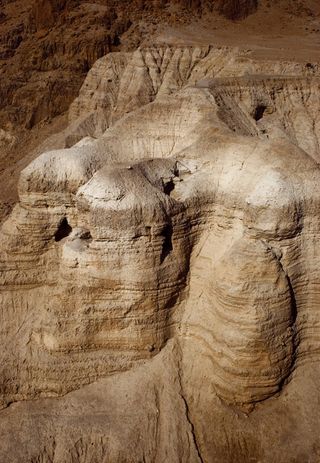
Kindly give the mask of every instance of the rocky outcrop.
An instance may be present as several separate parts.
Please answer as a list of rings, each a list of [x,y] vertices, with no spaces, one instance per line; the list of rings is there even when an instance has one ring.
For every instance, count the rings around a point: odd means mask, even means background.
[[[320,12],[317,2],[306,0],[297,3],[292,0],[277,0],[271,4],[266,0],[256,2],[252,0],[222,1],[218,0],[132,1],[117,1],[47,0],[27,2],[20,0],[0,0],[0,129],[6,132],[14,142],[0,147],[0,208],[0,223],[17,201],[17,179],[21,171],[41,150],[51,146],[70,146],[80,139],[83,133],[92,132],[101,124],[100,134],[108,124],[96,111],[78,130],[73,130],[67,143],[47,143],[47,137],[66,128],[65,119],[69,106],[77,95],[88,71],[97,59],[112,51],[126,52],[136,50],[139,45],[150,46],[159,43],[178,45],[218,45],[233,44],[256,55],[265,56],[273,61],[272,68],[279,60],[294,55],[294,59],[312,66],[317,57],[312,57],[317,30],[317,18]],[[300,36],[299,46],[304,52],[294,53],[296,36]],[[149,88],[149,98],[155,89]],[[261,41],[263,35],[271,39]],[[240,59],[238,65],[243,66]],[[120,92],[126,91],[124,86]]]
[[[271,138],[275,136],[289,139],[317,159],[319,151],[319,118],[317,109],[319,105],[319,64],[308,65],[288,62],[253,61],[249,54],[226,48],[216,49],[212,47],[199,48],[195,47],[183,48],[162,47],[158,48],[142,48],[133,53],[112,53],[98,60],[88,74],[78,96],[71,105],[69,112],[69,126],[65,133],[65,146],[71,146],[85,136],[100,137],[106,129],[125,114],[131,111],[166,95],[172,94],[186,85],[196,85],[200,88],[209,87],[219,109],[219,117],[229,126],[231,130],[243,135],[255,136],[259,134]],[[274,74],[269,75],[271,69]]]
[[[319,359],[319,223],[318,108],[319,104],[318,67],[294,63],[254,62],[250,57],[228,48],[142,48],[133,53],[110,54],[96,63],[70,110],[70,128],[61,136],[68,148],[45,152],[22,171],[19,184],[19,202],[2,228],[1,255],[1,406],[28,399],[3,411],[1,429],[10,434],[23,426],[18,443],[12,446],[7,433],[0,456],[5,461],[84,461],[226,461],[293,461],[297,454],[317,459],[319,414],[314,411],[306,432],[306,419],[317,399]],[[26,437],[33,422],[40,423],[36,439]],[[273,446],[279,432],[284,443]],[[300,393],[299,408],[293,405]]]
[[[92,2],[57,0],[44,0],[25,3],[20,0],[10,1],[2,0],[0,63],[1,86],[0,93],[0,128],[5,128],[8,123],[14,125],[17,131],[19,127],[29,129],[43,121],[48,121],[67,110],[70,104],[77,94],[86,74],[96,60],[112,50],[121,48],[125,50],[135,48],[146,37],[152,35],[157,25],[169,23],[174,24],[176,15],[187,24],[194,16],[198,17],[209,11],[219,11],[229,17],[244,17],[255,10],[254,0],[221,2],[217,1],[199,1],[179,0],[175,2],[159,1],[108,1]],[[172,17],[171,7],[175,9]]]

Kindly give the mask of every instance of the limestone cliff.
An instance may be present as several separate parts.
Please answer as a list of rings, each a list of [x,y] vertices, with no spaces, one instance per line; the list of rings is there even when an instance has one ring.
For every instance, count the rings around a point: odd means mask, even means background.
[[[290,59],[311,66],[319,60],[316,54],[319,30],[320,5],[314,0],[276,0],[271,3],[267,0],[194,0],[120,1],[46,0],[26,2],[19,0],[0,0],[0,7],[0,192],[0,223],[6,217],[18,199],[16,186],[20,172],[37,154],[51,146],[45,142],[49,136],[66,128],[66,114],[71,103],[77,95],[88,71],[96,61],[110,51],[132,52],[140,45],[149,47],[160,43],[174,47],[187,45],[218,48],[227,44],[275,63]],[[100,116],[95,113],[93,124],[99,125]],[[70,137],[66,145],[72,144],[78,135]],[[314,139],[305,141],[314,144]],[[149,89],[149,95],[155,90]],[[113,102],[113,96],[107,97]]]
[[[103,462],[258,462],[319,461],[319,328],[319,204],[319,65],[289,61],[255,60],[247,52],[229,47],[143,47],[135,51],[110,54],[95,63],[70,109],[68,128],[50,143],[56,147],[42,154],[23,170],[19,183],[19,202],[1,229],[1,407],[0,427],[5,445],[0,447],[0,461]]]

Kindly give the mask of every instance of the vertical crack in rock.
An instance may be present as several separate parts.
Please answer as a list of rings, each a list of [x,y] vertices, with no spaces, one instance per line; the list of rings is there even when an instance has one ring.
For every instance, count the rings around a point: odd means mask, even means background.
[[[190,429],[192,436],[195,448],[200,462],[204,463],[204,461],[202,457],[200,449],[200,445],[198,443],[195,430],[195,427],[191,419],[189,407],[187,400],[185,397],[183,390],[182,380],[181,373],[181,366],[182,356],[181,347],[179,347],[179,356],[177,366],[177,376],[179,384],[179,389],[180,387],[179,393],[184,404],[185,408],[185,414],[188,422],[190,426]]]
[[[155,429],[154,434],[154,440],[156,444],[155,447],[154,457],[154,461],[158,460],[157,459],[158,447],[160,442],[161,436],[161,428],[160,430],[161,424],[160,416],[161,412],[161,407],[160,402],[159,393],[156,387],[154,387],[155,406],[156,408],[156,416],[154,425]]]

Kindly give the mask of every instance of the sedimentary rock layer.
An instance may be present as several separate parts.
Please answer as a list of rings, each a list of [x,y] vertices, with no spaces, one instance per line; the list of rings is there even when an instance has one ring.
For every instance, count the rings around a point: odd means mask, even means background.
[[[281,413],[286,390],[296,391],[303,371],[309,374],[319,363],[319,189],[318,142],[319,68],[286,62],[273,67],[269,62],[254,63],[250,58],[232,50],[207,48],[154,48],[109,55],[96,63],[70,110],[70,126],[61,137],[66,148],[45,152],[22,172],[19,184],[19,203],[2,227],[1,256],[1,284],[2,406],[20,400],[59,396],[92,383],[82,392],[70,392],[70,399],[40,399],[42,413],[55,413],[55,406],[65,407],[69,400],[77,410],[83,393],[90,396],[84,407],[86,417],[92,400],[109,404],[119,386],[120,403],[132,388],[128,401],[128,453],[116,443],[124,424],[118,409],[111,406],[109,433],[103,434],[99,425],[92,435],[84,430],[85,424],[74,427],[68,442],[51,426],[50,444],[44,449],[47,431],[40,433],[39,442],[28,446],[27,462],[44,455],[53,462],[76,461],[77,452],[84,460],[109,458],[113,461],[161,461],[165,456],[172,461],[242,461],[250,455],[254,460],[268,462],[271,437],[251,437],[256,425],[263,434],[263,424],[269,429],[273,418],[257,417],[270,407]],[[15,412],[26,414],[23,404],[4,411],[8,428],[16,429]],[[139,377],[148,402],[132,419],[133,407],[137,407]],[[230,438],[223,436],[225,451],[218,446],[224,415],[230,426]],[[22,452],[7,445],[3,453],[7,459]],[[130,432],[140,414],[139,433],[134,439]],[[252,411],[252,417],[243,431],[244,414]],[[313,379],[304,387],[313,392]],[[212,419],[217,419],[220,428],[215,431]],[[169,432],[171,448],[163,441]]]

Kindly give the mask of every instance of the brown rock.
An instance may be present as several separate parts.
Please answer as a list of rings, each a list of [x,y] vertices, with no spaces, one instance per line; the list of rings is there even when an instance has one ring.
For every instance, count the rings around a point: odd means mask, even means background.
[[[252,460],[266,463],[274,459],[284,463],[298,455],[317,459],[319,414],[314,407],[319,395],[318,231],[319,227],[319,177],[317,141],[318,69],[315,65],[312,79],[304,64],[253,60],[235,49],[155,47],[107,56],[96,62],[70,112],[70,126],[61,136],[60,144],[72,136],[82,138],[72,147],[45,152],[21,172],[18,204],[2,227],[1,256],[1,282],[2,407],[17,401],[28,401],[3,410],[0,427],[6,445],[0,448],[0,461],[31,461],[48,459],[54,462],[125,461],[227,462]],[[306,146],[302,132],[315,141]],[[12,434],[18,433],[18,440],[13,443]]]

